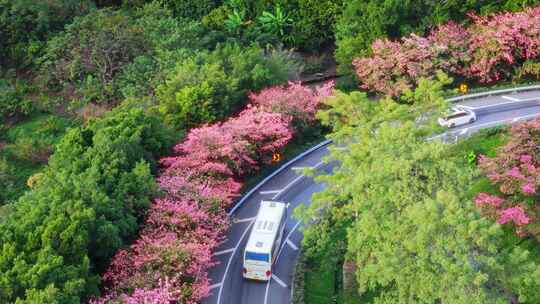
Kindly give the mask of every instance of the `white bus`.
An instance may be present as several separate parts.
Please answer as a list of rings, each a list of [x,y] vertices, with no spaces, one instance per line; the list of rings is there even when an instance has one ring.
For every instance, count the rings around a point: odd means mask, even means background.
[[[276,260],[283,237],[287,214],[288,204],[280,202],[268,201],[261,201],[260,207],[252,229],[244,252],[243,271],[243,277],[249,279],[267,281],[271,278],[272,272],[272,265]]]

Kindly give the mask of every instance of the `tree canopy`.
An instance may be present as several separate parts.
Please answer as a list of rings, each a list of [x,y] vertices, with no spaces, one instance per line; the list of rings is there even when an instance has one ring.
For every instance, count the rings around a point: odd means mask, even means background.
[[[359,294],[375,294],[374,303],[506,303],[510,298],[525,302],[539,298],[540,266],[528,257],[531,253],[527,248],[506,244],[503,229],[498,225],[482,217],[475,211],[474,204],[464,194],[474,175],[471,169],[460,166],[441,142],[425,142],[426,135],[433,131],[434,123],[432,119],[417,119],[420,113],[439,111],[446,107],[441,88],[448,80],[443,77],[436,81],[421,80],[416,91],[406,91],[404,98],[410,102],[406,105],[398,104],[388,98],[378,102],[369,101],[364,93],[340,94],[326,101],[330,109],[321,111],[320,117],[324,123],[333,126],[331,137],[340,145],[346,145],[345,149],[334,150],[331,157],[341,163],[332,175],[318,177],[328,185],[317,197],[311,206],[298,212],[305,221],[314,223],[307,228],[304,243],[313,254],[339,243],[331,237],[342,235],[347,259],[355,260],[357,266],[356,277],[359,284]]]

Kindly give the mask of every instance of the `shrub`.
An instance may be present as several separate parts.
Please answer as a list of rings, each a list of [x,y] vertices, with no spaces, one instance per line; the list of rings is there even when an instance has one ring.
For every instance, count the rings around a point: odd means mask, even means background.
[[[313,0],[298,0],[298,8],[291,10],[293,22],[293,26],[291,34],[294,45],[299,47],[309,52],[317,49],[334,40],[334,30],[336,19],[341,15],[343,3],[347,1],[337,0],[338,1],[326,0],[321,1]]]
[[[30,87],[23,82],[19,81],[12,83],[4,79],[0,79],[0,125],[4,123],[7,118],[11,118],[22,115],[29,115],[33,108],[32,102],[28,99],[26,95],[30,92]]]
[[[40,163],[46,163],[53,150],[52,146],[48,144],[43,140],[32,137],[20,137],[15,141],[14,148],[16,152],[15,158],[16,157],[24,161],[28,161],[34,165]]]
[[[210,13],[211,10],[215,8],[219,5],[221,1],[217,0],[202,0],[198,1],[188,0],[164,0],[163,3],[170,9],[174,12],[175,16],[183,18],[187,18],[197,20]]]
[[[166,122],[177,128],[183,128],[222,118],[239,109],[248,89],[257,90],[266,85],[277,84],[286,81],[288,74],[287,59],[280,55],[267,56],[263,50],[255,46],[243,50],[238,44],[225,44],[210,52],[202,52],[177,64],[176,68],[171,72],[166,83],[158,87],[159,110],[163,115]]]
[[[0,206],[6,204],[11,199],[15,192],[16,183],[17,179],[15,175],[15,168],[8,162],[6,158],[0,158],[0,188],[3,189],[0,193]]]

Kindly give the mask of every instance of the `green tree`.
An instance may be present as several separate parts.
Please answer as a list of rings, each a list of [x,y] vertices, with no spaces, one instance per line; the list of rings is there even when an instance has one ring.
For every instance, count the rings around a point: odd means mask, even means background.
[[[170,135],[156,117],[149,115],[138,109],[127,109],[119,108],[102,119],[90,122],[89,127],[70,130],[58,145],[38,183],[15,203],[9,213],[0,223],[0,302],[7,303],[18,301],[23,304],[38,301],[65,303],[82,303],[88,296],[98,294],[99,273],[104,270],[113,254],[136,234],[138,225],[152,197],[156,195],[156,187],[152,173],[155,168],[155,161],[170,145]]]
[[[255,45],[244,50],[238,44],[226,44],[217,47],[213,52],[203,52],[179,62],[164,84],[158,87],[159,110],[164,116],[167,123],[179,129],[223,118],[233,112],[239,109],[245,99],[248,90],[256,91],[266,86],[282,83],[287,79],[291,68],[288,64],[288,59],[280,53],[267,53]]]
[[[338,144],[346,145],[346,149],[334,150],[331,157],[341,163],[333,174],[318,178],[327,184],[327,188],[318,196],[310,207],[299,212],[304,221],[309,222],[315,219],[315,223],[307,228],[305,244],[316,253],[335,241],[331,236],[347,234],[341,241],[346,244],[346,256],[358,264],[357,277],[360,294],[375,294],[374,303],[507,303],[509,299],[518,299],[521,303],[539,298],[540,266],[531,256],[531,251],[517,242],[509,245],[501,227],[484,219],[475,211],[473,203],[465,195],[465,189],[470,186],[475,172],[452,157],[444,144],[436,142],[426,142],[425,138],[435,130],[435,115],[418,119],[422,113],[438,113],[447,107],[442,94],[442,86],[449,81],[443,77],[434,82],[423,80],[415,91],[408,91],[404,97],[408,104],[399,104],[388,98],[378,102],[370,101],[364,93],[339,94],[328,100],[329,109],[321,112],[320,117],[324,124],[333,125],[334,131],[331,136]],[[335,230],[345,232],[336,234]]]

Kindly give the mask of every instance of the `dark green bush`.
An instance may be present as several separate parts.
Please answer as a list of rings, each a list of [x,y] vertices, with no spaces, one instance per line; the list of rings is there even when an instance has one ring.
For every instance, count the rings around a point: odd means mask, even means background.
[[[334,30],[335,22],[342,10],[343,0],[298,0],[298,7],[291,10],[293,21],[293,27],[291,35],[294,41],[294,45],[299,47],[309,52],[317,51],[317,49],[334,40]]]
[[[169,75],[166,82],[158,88],[159,110],[168,124],[180,129],[222,118],[239,109],[246,97],[248,90],[257,91],[265,86],[278,84],[287,80],[290,67],[288,60],[282,53],[265,53],[261,48],[254,46],[245,49],[236,44],[226,44],[211,52],[201,52],[194,56],[179,62],[176,67]]]
[[[0,65],[28,65],[38,56],[46,40],[56,32],[60,30],[76,16],[84,15],[93,7],[93,3],[88,0],[57,0],[39,1],[17,0],[2,0],[0,3]]]
[[[31,87],[22,81],[11,82],[0,78],[0,125],[4,124],[6,119],[29,114],[33,111],[33,105],[26,95],[31,89]]]
[[[12,197],[15,191],[17,179],[15,175],[15,168],[9,163],[5,157],[0,157],[0,189],[3,189],[0,192],[0,206],[1,206],[8,202]]]
[[[189,0],[163,0],[162,3],[164,3],[167,7],[173,11],[176,17],[186,18],[196,20],[200,20],[204,16],[208,14],[213,9],[219,6],[222,1],[218,0],[195,0],[197,1]]]
[[[219,21],[224,22],[222,15],[232,16],[236,10],[243,17],[243,21],[245,25],[244,33],[234,33],[238,36],[242,36],[242,40],[246,42],[253,41],[257,41],[262,44],[267,43],[271,43],[275,44],[276,40],[286,44],[287,46],[300,48],[304,50],[312,52],[317,48],[332,41],[333,39],[333,29],[336,18],[341,12],[342,0],[333,1],[327,0],[318,1],[310,0],[257,0],[253,1],[241,0],[225,1],[226,5],[211,12],[206,18],[206,23],[211,25],[215,28]],[[280,28],[285,32],[280,35],[271,30],[273,27],[266,27],[262,19],[267,13],[276,16],[276,11],[278,7],[284,15],[290,18],[289,25]]]

